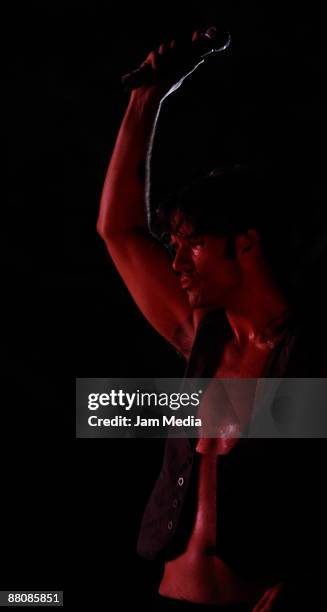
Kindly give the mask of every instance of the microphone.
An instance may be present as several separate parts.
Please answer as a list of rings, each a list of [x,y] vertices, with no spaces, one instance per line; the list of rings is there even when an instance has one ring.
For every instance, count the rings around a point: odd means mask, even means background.
[[[178,79],[182,74],[190,70],[210,55],[222,52],[230,46],[231,42],[231,37],[228,30],[211,26],[205,32],[202,37],[192,42],[177,48],[170,48],[164,56],[160,57],[161,64],[155,71],[150,64],[146,64],[128,73],[121,77],[121,82],[124,89],[127,93],[144,85],[149,85],[154,84],[158,77],[169,77]]]

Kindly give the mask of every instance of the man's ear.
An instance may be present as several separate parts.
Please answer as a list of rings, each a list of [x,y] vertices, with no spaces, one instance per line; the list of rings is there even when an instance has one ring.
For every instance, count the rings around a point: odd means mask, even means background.
[[[243,233],[236,236],[235,243],[235,251],[238,259],[250,258],[261,256],[262,252],[261,247],[260,235],[256,229],[250,229],[245,233]]]

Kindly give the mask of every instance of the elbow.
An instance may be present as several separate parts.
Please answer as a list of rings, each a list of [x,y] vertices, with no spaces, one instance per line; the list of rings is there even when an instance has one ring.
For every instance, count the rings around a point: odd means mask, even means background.
[[[108,201],[102,196],[100,203],[96,225],[96,230],[98,234],[105,242],[109,239],[113,232],[111,214],[109,214],[109,210]]]
[[[106,239],[105,237],[106,235],[105,228],[103,223],[101,219],[99,218],[98,218],[96,226],[96,230],[99,236],[104,240]]]
[[[141,235],[148,234],[145,228],[139,225],[123,229],[114,227],[109,223],[104,221],[99,216],[96,226],[96,230],[98,234],[106,243],[119,243],[123,240],[127,240],[131,237],[137,235]]]
[[[108,223],[105,223],[99,218],[96,225],[96,230],[98,234],[108,247],[114,243],[115,244],[121,241],[122,233],[117,231],[111,227]]]
[[[96,225],[96,230],[99,236],[106,242],[110,241],[113,237],[114,233],[108,222],[105,222],[101,216],[99,216]]]
[[[103,207],[102,203],[101,201],[100,209],[97,220],[96,225],[96,230],[98,234],[106,243],[116,241],[121,233],[120,228],[117,227],[117,224],[108,211],[107,208]]]

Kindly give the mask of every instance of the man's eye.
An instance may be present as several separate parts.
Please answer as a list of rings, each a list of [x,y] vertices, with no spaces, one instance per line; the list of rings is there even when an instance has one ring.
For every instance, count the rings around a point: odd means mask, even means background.
[[[176,255],[177,247],[175,243],[169,243],[168,245],[168,249],[171,255],[174,256]]]

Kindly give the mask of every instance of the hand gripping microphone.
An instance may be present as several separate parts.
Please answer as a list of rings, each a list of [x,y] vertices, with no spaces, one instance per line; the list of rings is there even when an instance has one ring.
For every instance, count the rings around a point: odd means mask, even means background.
[[[229,32],[225,29],[219,29],[211,25],[200,38],[186,45],[181,44],[180,47],[169,49],[165,55],[160,58],[161,64],[155,71],[150,64],[145,64],[129,73],[121,77],[121,82],[126,92],[136,89],[144,85],[151,85],[160,77],[174,78],[178,79],[184,73],[189,71],[207,57],[214,54],[219,53],[227,49],[231,43],[231,37]]]

